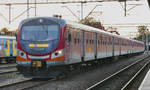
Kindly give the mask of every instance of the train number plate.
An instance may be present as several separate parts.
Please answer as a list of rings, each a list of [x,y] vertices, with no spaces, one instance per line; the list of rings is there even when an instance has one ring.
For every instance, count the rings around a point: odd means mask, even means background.
[[[42,67],[42,65],[41,61],[33,61],[32,66],[35,67]]]

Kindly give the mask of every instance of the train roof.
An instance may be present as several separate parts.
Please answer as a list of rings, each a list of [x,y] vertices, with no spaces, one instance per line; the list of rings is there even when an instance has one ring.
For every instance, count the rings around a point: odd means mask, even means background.
[[[37,19],[48,19],[57,23],[62,26],[66,26],[66,21],[62,19],[60,19],[53,17],[35,17],[31,18],[25,19],[20,23],[19,27],[20,29],[20,26],[23,26],[21,25],[29,21]]]
[[[133,41],[140,43],[144,44],[143,43],[142,41],[139,41],[131,39],[125,38],[123,37],[112,33],[106,32],[100,29],[89,26],[81,24],[74,22],[70,21],[66,21],[67,23],[68,24],[75,28],[79,28],[84,30],[87,31],[91,31],[104,34],[104,35],[108,35],[114,37],[120,38],[128,40]]]
[[[16,37],[12,36],[0,36],[0,38],[7,39],[16,39]]]
[[[20,23],[19,27],[19,29],[21,25],[22,27],[22,24],[27,22],[31,20],[38,19],[43,19],[41,18],[46,19],[48,19],[54,21],[60,25],[65,27],[67,24],[68,24],[75,28],[79,28],[85,30],[86,31],[90,31],[100,33],[111,36],[120,38],[132,41],[140,43],[144,43],[140,41],[139,41],[126,38],[123,37],[118,35],[103,31],[103,30],[89,26],[77,23],[78,22],[66,21],[66,20],[53,17],[35,17],[33,18],[29,18],[24,20]]]

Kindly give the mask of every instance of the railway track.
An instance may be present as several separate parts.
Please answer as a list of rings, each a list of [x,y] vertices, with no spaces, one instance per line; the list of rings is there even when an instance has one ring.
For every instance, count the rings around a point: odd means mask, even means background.
[[[57,80],[58,79],[53,78],[55,79],[51,79],[41,82],[40,82],[34,85],[24,87],[19,90],[27,90],[31,89],[35,87],[40,87],[42,85],[49,83],[49,82]]]
[[[14,73],[18,72],[16,68],[16,64],[8,64],[4,65],[0,65],[0,75],[12,73],[16,72]]]
[[[149,56],[146,57],[141,59],[137,61],[122,69],[108,77],[97,83],[86,89],[87,90],[129,90],[131,84],[136,78],[144,69],[150,62],[149,58],[150,58]]]
[[[6,64],[4,65],[0,65],[0,69],[4,69],[15,68],[16,66],[16,64]]]
[[[15,82],[16,83],[12,83],[3,85],[0,86],[0,90],[11,90],[13,87],[13,90],[26,90],[31,89],[35,87],[40,87],[38,86],[43,85],[51,81],[57,80],[55,78],[54,79],[50,79],[44,80],[40,79],[42,80],[31,79],[27,79]]]
[[[8,70],[10,71],[6,71],[0,72],[0,75],[8,74],[13,73],[19,74],[20,73],[16,70]]]
[[[81,85],[83,84],[78,84],[80,85],[74,88],[76,89],[72,89],[72,87],[68,87],[70,88],[66,87],[66,89],[65,87],[67,83],[67,86],[71,84],[69,83],[73,83],[70,85],[74,86],[75,85],[79,85],[75,82],[72,82],[72,79],[71,82],[67,82],[70,80],[67,79],[63,80],[59,80],[57,81],[56,79],[40,80],[28,79],[30,80],[25,81],[27,80],[20,81],[17,83],[18,82],[11,83],[7,85],[8,84],[4,85],[0,85],[1,86],[3,87],[0,87],[0,90],[43,90],[41,89],[48,90],[50,89],[43,89],[46,88],[51,88],[53,90],[60,90],[58,89],[67,90],[71,90],[69,89],[74,90],[85,90],[86,88],[85,89],[77,88]],[[94,90],[100,90],[98,89],[91,89]],[[104,89],[99,89],[102,90],[106,90]],[[118,90],[119,89],[115,89],[113,90]],[[82,80],[80,79],[76,81]],[[141,60],[143,59],[142,57]],[[65,89],[61,89],[64,88],[65,88]],[[87,80],[86,78],[85,80]],[[114,89],[110,89],[112,90]],[[45,87],[46,86],[48,87]]]

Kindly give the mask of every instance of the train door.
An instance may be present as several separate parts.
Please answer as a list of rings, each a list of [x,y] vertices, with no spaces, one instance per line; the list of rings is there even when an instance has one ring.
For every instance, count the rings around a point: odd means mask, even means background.
[[[115,52],[114,45],[115,47],[114,43],[115,39],[114,41],[114,37],[112,37],[112,55],[113,57]]]
[[[5,56],[7,57],[10,56],[10,45],[9,47],[10,43],[9,45],[10,41],[9,40],[5,40],[4,43]]]
[[[66,31],[66,36],[65,34],[66,38],[66,40],[65,44],[66,42],[65,46],[66,50],[65,48],[65,55],[68,62],[68,63],[71,62],[72,58],[72,51],[71,53],[72,49],[71,51],[72,44],[71,46],[72,42],[72,33],[71,28],[67,28]]]
[[[84,31],[82,31],[81,34],[81,59],[83,63],[85,54],[85,49],[84,44],[85,46],[84,40],[85,36],[84,38],[85,34],[84,36]]]
[[[10,51],[10,56],[13,56],[13,40],[9,40],[10,42],[9,46],[11,47],[9,47]]]
[[[95,59],[97,59],[97,33],[94,33],[94,51]]]
[[[13,49],[12,47],[13,51],[13,56],[16,56],[17,52],[17,44],[16,40],[13,40]]]
[[[121,39],[119,37],[119,55],[121,55]]]

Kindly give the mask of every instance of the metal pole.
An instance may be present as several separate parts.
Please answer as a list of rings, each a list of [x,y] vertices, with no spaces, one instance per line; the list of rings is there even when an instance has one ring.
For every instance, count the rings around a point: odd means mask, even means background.
[[[11,22],[11,4],[8,4],[9,8],[9,25]]]
[[[124,2],[125,7],[124,8],[124,15],[126,18],[127,7],[126,0]]]
[[[81,1],[81,21],[83,18],[83,3]]]
[[[27,0],[27,18],[29,18],[29,0]]]
[[[5,4],[7,5],[9,9],[8,8],[9,12],[8,10],[9,16],[9,20],[8,21],[10,25],[11,21],[11,4]]]
[[[36,4],[36,0],[35,1],[35,17],[37,14],[37,12],[36,7],[37,9]]]

